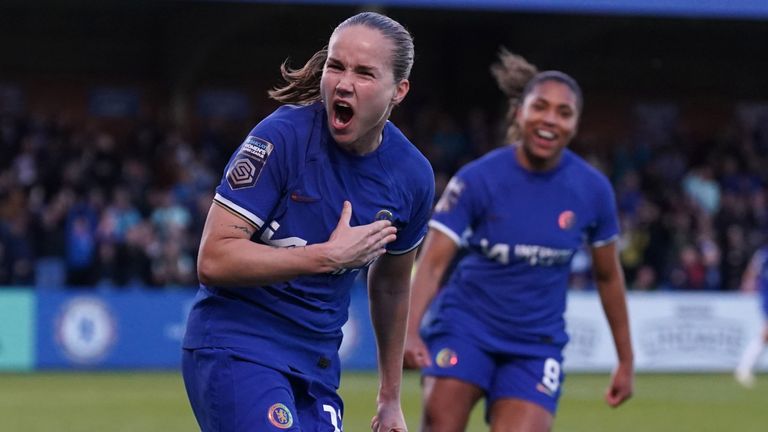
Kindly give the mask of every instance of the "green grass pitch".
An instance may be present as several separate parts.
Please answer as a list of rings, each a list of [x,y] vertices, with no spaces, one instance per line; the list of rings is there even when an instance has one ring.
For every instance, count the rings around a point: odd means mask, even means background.
[[[179,374],[172,372],[140,373],[118,372],[82,373],[63,372],[59,373],[0,374],[0,430],[26,432],[158,431],[169,432],[198,430],[186,399]],[[717,432],[726,431],[755,432],[768,430],[768,377],[759,377],[757,387],[749,390],[739,387],[728,374],[641,374],[636,377],[636,396],[623,408],[611,409],[602,402],[602,392],[608,381],[607,375],[571,374],[567,380],[554,430],[568,432],[633,431]],[[341,392],[346,404],[344,426],[346,432],[367,432],[373,412],[377,379],[373,373],[350,372],[343,375]],[[420,403],[418,374],[406,373],[403,390],[403,403],[409,427],[412,432],[418,431]],[[473,414],[468,432],[486,431],[480,406]]]

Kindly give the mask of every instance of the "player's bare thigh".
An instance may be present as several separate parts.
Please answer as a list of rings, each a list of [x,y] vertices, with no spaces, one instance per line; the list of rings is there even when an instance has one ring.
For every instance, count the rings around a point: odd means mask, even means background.
[[[470,413],[475,404],[483,397],[483,392],[479,387],[464,381],[453,378],[427,376],[423,377],[423,403],[424,409],[422,421],[422,432],[463,432],[466,428]]]
[[[540,405],[519,399],[504,398],[496,401],[491,408],[490,416],[491,428],[491,432],[547,432],[551,430],[553,419],[552,414]]]

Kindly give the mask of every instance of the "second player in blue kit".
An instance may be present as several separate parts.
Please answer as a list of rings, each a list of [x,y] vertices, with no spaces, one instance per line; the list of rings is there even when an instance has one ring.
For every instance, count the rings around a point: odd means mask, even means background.
[[[570,76],[558,71],[538,72],[522,58],[504,51],[493,71],[502,90],[510,97],[511,111],[510,143],[464,166],[450,181],[435,209],[413,281],[412,305],[405,356],[406,365],[423,368],[425,405],[422,431],[463,431],[472,408],[480,398],[486,397],[487,417],[493,431],[545,431],[550,429],[563,383],[562,352],[568,340],[564,319],[571,259],[585,241],[590,245],[597,286],[614,336],[619,362],[605,397],[610,405],[618,406],[632,394],[633,360],[625,298],[624,281],[617,254],[618,223],[613,192],[607,178],[566,147],[576,132],[583,101],[580,88]],[[468,250],[444,285],[440,286],[448,266],[461,247]]]

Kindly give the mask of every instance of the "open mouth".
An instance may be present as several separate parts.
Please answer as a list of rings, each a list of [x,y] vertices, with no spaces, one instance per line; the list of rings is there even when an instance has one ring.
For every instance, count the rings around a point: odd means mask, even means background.
[[[334,118],[334,125],[338,127],[343,127],[349,124],[354,115],[354,111],[350,105],[343,102],[337,102],[333,104]]]

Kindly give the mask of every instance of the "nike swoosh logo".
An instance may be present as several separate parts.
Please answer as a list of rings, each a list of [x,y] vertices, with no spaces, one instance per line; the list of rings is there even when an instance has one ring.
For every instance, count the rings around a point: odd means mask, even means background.
[[[292,192],[290,196],[291,200],[302,203],[310,203],[319,201],[321,199],[318,197],[313,197],[304,195],[300,195],[300,194],[296,192]]]

